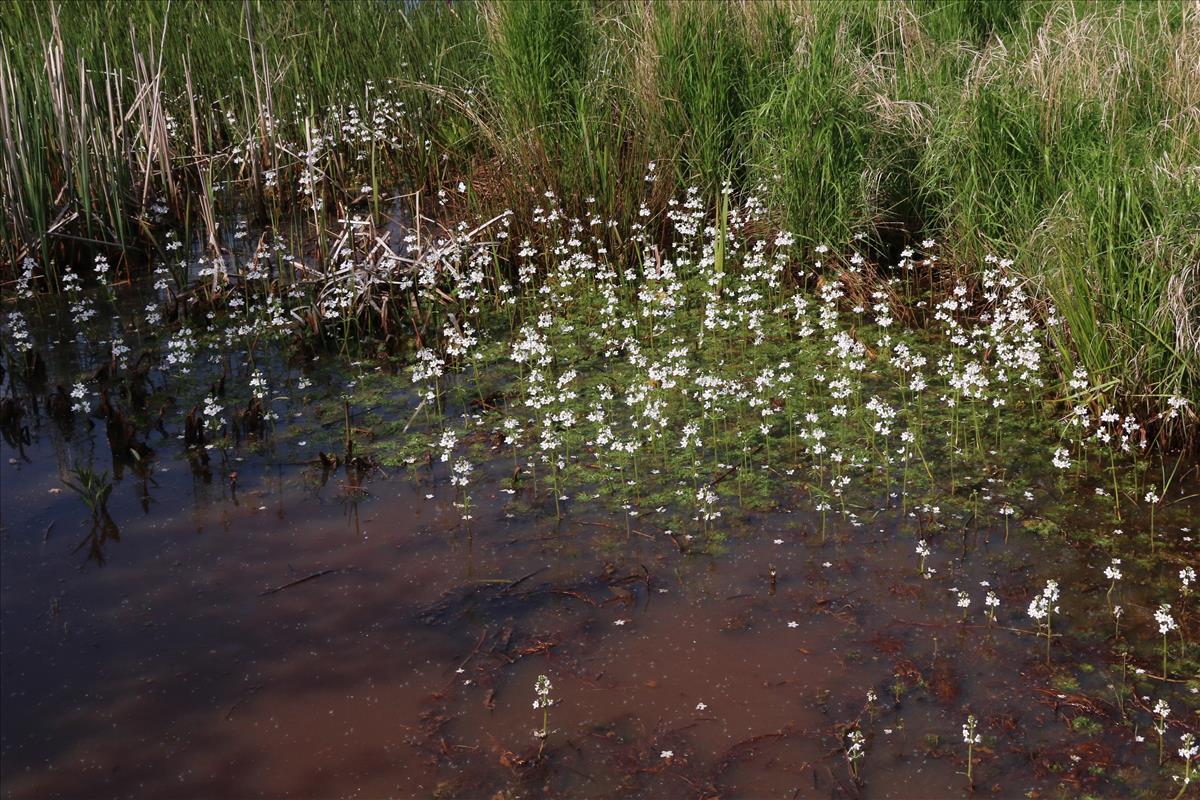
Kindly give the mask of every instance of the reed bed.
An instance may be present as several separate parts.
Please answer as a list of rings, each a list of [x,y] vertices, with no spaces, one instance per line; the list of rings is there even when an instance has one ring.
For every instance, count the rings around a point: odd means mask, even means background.
[[[942,253],[934,280],[948,287],[977,277],[985,254],[1009,256],[1047,313],[1062,316],[1056,343],[1065,399],[1100,409],[1114,404],[1143,418],[1166,418],[1168,399],[1200,397],[1200,3],[946,2],[531,3],[225,3],[194,7],[155,1],[76,5],[10,2],[0,23],[4,275],[14,280],[33,258],[36,285],[57,290],[62,266],[89,264],[99,250],[129,275],[159,256],[164,227],[212,260],[228,257],[230,219],[248,216],[256,228],[293,232],[288,248],[311,269],[334,273],[341,221],[356,215],[375,225],[397,192],[420,192],[426,202],[416,215],[443,218],[467,210],[485,219],[511,208],[514,220],[533,219],[548,190],[567,213],[612,220],[606,244],[619,247],[622,230],[665,231],[669,198],[694,185],[717,216],[726,198],[760,194],[773,222],[792,232],[803,254],[824,242],[860,241],[868,258],[894,264],[912,243],[935,237]],[[1195,417],[1176,415],[1171,438],[1195,443]],[[1086,397],[1069,388],[1077,369],[1088,374]]]

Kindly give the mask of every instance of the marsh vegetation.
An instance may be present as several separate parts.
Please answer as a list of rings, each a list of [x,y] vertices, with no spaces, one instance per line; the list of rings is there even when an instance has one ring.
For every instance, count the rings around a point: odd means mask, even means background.
[[[46,5],[14,2],[0,20],[4,287],[0,423],[6,451],[3,536],[5,792],[15,797],[187,792],[282,795],[559,796],[1187,796],[1194,783],[1200,722],[1198,388],[1200,381],[1200,8],[1193,3],[307,3]]]

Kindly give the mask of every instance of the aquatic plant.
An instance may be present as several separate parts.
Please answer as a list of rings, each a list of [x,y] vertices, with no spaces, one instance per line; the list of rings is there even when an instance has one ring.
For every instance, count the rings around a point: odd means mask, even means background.
[[[463,522],[471,520],[470,507],[470,495],[468,489],[471,474],[474,468],[472,464],[465,458],[459,458],[454,462],[451,480],[452,485],[461,488],[461,499],[458,505],[461,510]]]
[[[977,721],[973,714],[969,714],[966,721],[963,725],[962,732],[963,741],[967,746],[967,768],[966,775],[968,779],[968,787],[974,788],[973,775],[973,757],[974,747],[982,742],[981,735],[977,733]]]
[[[1155,544],[1156,540],[1154,523],[1156,507],[1162,498],[1156,492],[1155,487],[1151,487],[1146,493],[1144,497],[1145,502],[1150,505],[1150,528],[1149,532],[1151,545],[1151,554],[1153,555],[1155,551]]]
[[[996,619],[996,611],[1000,605],[1000,597],[990,588],[988,588],[985,596],[984,603],[985,608],[988,618],[989,624],[994,624]]]
[[[921,576],[927,579],[932,577],[932,570],[926,570],[926,559],[931,555],[931,550],[926,540],[922,539],[917,542],[915,550],[920,559],[919,567],[918,571]]]
[[[1058,581],[1049,579],[1042,591],[1031,600],[1027,613],[1038,625],[1038,635],[1046,636],[1046,663],[1050,664],[1050,651],[1052,640],[1052,623],[1053,615],[1059,612],[1058,600],[1060,595]]]
[[[865,755],[865,737],[860,729],[854,728],[846,734],[847,745],[845,749],[846,757],[851,775],[856,784],[861,781],[859,763]]]
[[[1153,709],[1154,721],[1153,726],[1158,738],[1158,761],[1160,765],[1164,762],[1164,738],[1167,728],[1167,720],[1171,712],[1169,705],[1165,700],[1159,698],[1155,703]]]
[[[78,382],[72,388],[70,395],[72,399],[71,411],[77,413],[88,414],[91,410],[88,391],[86,387],[82,382]]]
[[[539,739],[539,755],[544,748],[549,732],[549,723],[548,719],[549,709],[555,702],[550,695],[553,688],[547,676],[541,673],[536,680],[534,689],[536,698],[533,702],[533,709],[543,711],[541,729],[534,732],[535,738]]]
[[[1122,577],[1122,573],[1120,568],[1121,562],[1121,558],[1113,558],[1108,566],[1105,567],[1104,574],[1110,581],[1110,586],[1105,596],[1112,608],[1112,594],[1115,589],[1117,583]]]
[[[1154,619],[1162,636],[1162,674],[1164,679],[1168,678],[1167,666],[1168,636],[1171,631],[1176,630],[1178,626],[1171,614],[1171,605],[1163,602],[1154,613]]]
[[[1176,800],[1183,796],[1192,780],[1191,770],[1192,763],[1200,752],[1200,746],[1197,745],[1195,736],[1189,732],[1181,735],[1180,746],[1177,752],[1184,763],[1184,775],[1179,779],[1181,784],[1179,793],[1175,796]]]
[[[1178,573],[1181,585],[1180,592],[1186,598],[1191,592],[1191,585],[1197,581],[1197,572],[1195,568],[1189,565],[1182,568]]]
[[[415,215],[442,207],[439,224],[428,220],[398,229],[371,209],[383,201],[366,176],[347,202],[327,176],[339,161],[357,161],[375,132],[386,128],[335,115],[307,131],[304,174],[290,176],[310,190],[299,228],[258,232],[248,219],[220,221],[234,243],[216,255],[202,249],[205,233],[147,232],[165,257],[154,267],[131,313],[106,320],[119,261],[64,267],[57,275],[69,321],[55,346],[74,349],[82,366],[59,376],[58,398],[88,414],[98,391],[100,415],[127,389],[139,426],[183,439],[195,473],[208,482],[207,442],[216,442],[229,487],[238,487],[230,467],[261,444],[240,439],[272,400],[308,417],[280,441],[324,479],[347,464],[347,494],[364,492],[357,475],[375,464],[405,467],[432,504],[452,495],[463,522],[476,514],[572,519],[624,532],[624,538],[669,541],[692,570],[695,556],[715,557],[750,543],[762,514],[796,514],[789,539],[812,549],[811,565],[834,566],[815,551],[857,542],[855,528],[890,519],[896,528],[896,553],[915,544],[921,581],[898,559],[894,594],[951,592],[963,621],[956,635],[965,643],[983,626],[968,625],[972,546],[990,559],[1037,551],[1037,539],[999,548],[990,535],[1053,538],[1046,546],[1077,553],[1090,565],[1077,576],[1084,591],[1059,617],[1059,583],[1051,579],[1029,605],[1048,662],[1054,637],[1079,635],[1065,651],[1106,657],[1091,629],[1105,625],[1099,595],[1106,588],[1116,639],[1121,639],[1122,605],[1137,609],[1190,593],[1196,572],[1176,569],[1190,555],[1192,537],[1166,535],[1187,498],[1167,476],[1174,453],[1152,446],[1151,415],[1118,414],[1100,397],[1104,389],[1085,369],[1070,372],[1057,344],[1066,323],[1008,258],[943,268],[944,248],[933,240],[881,254],[866,233],[809,249],[800,236],[777,226],[769,184],[739,194],[730,184],[709,198],[703,185],[672,196],[663,164],[649,165],[637,223],[539,188],[533,208],[455,218],[474,184],[442,183],[438,194],[409,194]],[[30,375],[50,316],[38,314],[50,288],[36,265],[20,292],[34,297],[6,307],[5,355]],[[1113,495],[1146,499],[1152,557],[1134,548],[1133,537],[1079,525],[1081,519],[1121,511]],[[1141,613],[1119,642],[1121,715],[1130,688],[1124,668],[1145,679],[1159,645]],[[1029,632],[996,624],[1000,595],[981,580],[989,638]],[[1050,565],[1032,562],[1033,572],[1001,580],[1006,598],[1044,580]],[[1194,617],[1165,610],[1182,639],[1176,673],[1188,671],[1183,631]],[[151,407],[133,401],[136,386],[170,386]],[[929,690],[923,676],[900,677],[892,685],[898,703],[907,689]],[[842,742],[856,781],[866,740]],[[767,561],[771,592],[789,568]],[[1112,552],[1125,553],[1124,592],[1113,597],[1123,573]],[[548,682],[539,741],[548,737]],[[1167,632],[1162,633],[1164,679],[1169,665]],[[1186,415],[1188,404],[1175,397],[1166,404]]]
[[[71,479],[63,478],[62,483],[81,497],[94,516],[107,515],[107,503],[113,488],[113,484],[107,472],[98,473],[86,466],[78,464],[70,469]]]
[[[961,619],[965,623],[971,603],[971,599],[969,593],[954,587],[949,590],[956,596],[956,604],[958,608],[962,609],[962,615]]]
[[[250,207],[276,231],[296,226],[312,234],[316,254],[259,247],[255,262],[292,284],[340,270],[378,247],[393,186],[411,193],[416,218],[474,207],[489,215],[511,207],[524,218],[553,190],[569,213],[617,223],[600,234],[616,252],[636,224],[659,236],[671,196],[691,184],[710,213],[763,187],[763,200],[805,253],[860,233],[865,249],[919,278],[899,293],[905,302],[945,281],[979,276],[972,266],[992,251],[1018,253],[1007,266],[1026,280],[1043,313],[1061,322],[1050,330],[1063,383],[1082,373],[1083,387],[1068,393],[1081,407],[1139,417],[1137,436],[1192,441],[1198,419],[1187,399],[1197,396],[1197,185],[1189,166],[1200,135],[1193,108],[1199,17],[1193,4],[947,4],[916,11],[907,3],[613,4],[553,2],[416,3],[380,12],[375,3],[229,5],[194,16],[162,0],[72,6],[17,0],[0,22],[3,40],[0,180],[7,267],[16,276],[33,256],[29,281],[59,290],[72,261],[101,266],[105,286],[139,269],[134,252],[157,253],[159,230],[177,226],[201,244],[211,289],[243,278],[228,267],[228,212]],[[405,303],[379,302],[376,288],[359,285],[324,295],[324,311],[374,305],[386,338],[410,329]],[[399,288],[395,267],[410,257],[394,234],[375,278]],[[935,262],[895,256],[933,237],[941,242]],[[365,313],[341,337],[372,328]],[[353,232],[338,231],[339,220],[355,220]],[[967,372],[955,394],[970,394]]]

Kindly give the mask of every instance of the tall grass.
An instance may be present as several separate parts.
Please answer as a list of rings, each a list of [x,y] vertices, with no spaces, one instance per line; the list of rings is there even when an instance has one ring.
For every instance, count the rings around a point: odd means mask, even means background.
[[[1082,366],[1104,393],[1080,401],[1122,404],[1149,420],[1168,396],[1200,398],[1200,27],[1200,2],[1096,3],[1067,0],[885,0],[881,2],[586,2],[571,0],[465,3],[242,2],[189,5],[140,0],[56,7],[17,0],[0,17],[0,108],[5,255],[64,256],[66,242],[137,243],[147,201],[161,196],[181,215],[201,187],[234,186],[231,197],[204,190],[216,205],[238,203],[247,192],[274,215],[288,204],[287,192],[263,193],[261,177],[335,109],[367,107],[387,85],[402,96],[406,113],[390,123],[416,145],[371,158],[371,183],[417,187],[464,179],[476,204],[498,206],[534,205],[545,190],[554,190],[566,209],[642,223],[646,164],[657,161],[657,185],[649,192],[651,221],[681,186],[700,185],[714,204],[725,181],[740,193],[760,192],[781,221],[811,246],[863,233],[880,258],[894,257],[910,239],[935,237],[942,245],[941,270],[958,280],[988,251],[1012,258],[1066,323],[1061,342],[1065,372]],[[335,148],[321,165],[332,186],[347,192],[365,179],[355,156]],[[234,157],[227,148],[248,139],[261,144]]]
[[[3,189],[3,253],[11,265],[33,252],[48,266],[78,257],[76,244],[109,245],[122,252],[139,244],[137,225],[161,197],[180,216],[190,204],[180,185],[194,192],[215,182],[240,181],[239,189],[270,167],[254,157],[280,151],[280,142],[297,151],[307,124],[354,103],[364,111],[385,81],[404,80],[456,87],[462,85],[456,68],[479,58],[474,7],[430,4],[419,14],[405,14],[405,5],[377,0],[355,3],[266,2],[262,0],[196,5],[140,0],[66,5],[25,0],[10,0],[0,16],[0,121],[5,142],[0,178]],[[408,157],[387,166],[392,172],[426,176],[438,168],[440,154],[473,154],[474,134],[465,135],[460,113],[423,91],[400,92],[408,111],[398,126],[418,126],[429,147],[411,148]],[[257,136],[262,146],[234,154],[229,149]]]
[[[1058,307],[1068,325],[1062,354],[1086,369],[1096,384],[1111,386],[1111,394],[1136,403],[1147,417],[1166,395],[1200,398],[1200,351],[1197,347],[1196,269],[1200,254],[1200,149],[1200,5],[1189,3],[1095,7],[1057,4],[1015,20],[1009,40],[994,39],[973,57],[959,91],[948,92],[932,122],[929,145],[922,153],[916,175],[926,189],[932,227],[946,237],[953,252],[969,255],[983,248],[1011,252],[1023,270]]]

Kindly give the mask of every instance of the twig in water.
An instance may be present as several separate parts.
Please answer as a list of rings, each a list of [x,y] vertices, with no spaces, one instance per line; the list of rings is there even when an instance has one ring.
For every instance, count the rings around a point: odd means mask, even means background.
[[[502,593],[510,591],[529,579],[548,569],[548,566],[544,566],[518,579],[509,583],[502,591]]]
[[[402,430],[402,434],[406,434],[415,419],[425,405],[427,399],[422,399],[407,422]]]
[[[339,572],[348,570],[353,568],[347,567],[345,568],[332,568],[321,570],[300,578],[278,586],[265,590],[259,594],[260,597],[270,595],[331,573]]]
[[[228,720],[232,717],[234,710],[249,699],[253,695],[262,689],[264,685],[260,684],[248,688],[240,698],[232,704],[225,715],[225,719]]]

